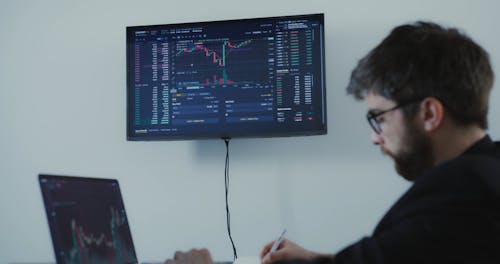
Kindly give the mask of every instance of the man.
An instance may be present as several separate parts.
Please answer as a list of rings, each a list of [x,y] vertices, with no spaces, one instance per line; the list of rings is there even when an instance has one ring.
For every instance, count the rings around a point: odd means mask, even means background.
[[[394,160],[396,170],[402,177],[413,182],[412,186],[392,207],[381,220],[371,236],[364,238],[334,255],[322,254],[307,250],[288,240],[283,241],[275,252],[269,253],[272,243],[266,244],[261,253],[263,264],[274,262],[361,263],[500,263],[500,144],[492,142],[486,133],[489,96],[494,78],[487,53],[471,39],[455,29],[447,29],[432,23],[419,22],[397,27],[383,41],[361,60],[353,71],[347,91],[358,99],[364,99],[368,109],[367,119],[372,129],[372,142],[380,147],[381,151]]]
[[[263,263],[295,259],[312,260],[322,256],[334,263],[500,263],[500,144],[492,142],[486,134],[488,101],[494,78],[487,53],[469,38],[454,29],[445,29],[435,24],[419,22],[414,24],[399,26],[361,61],[353,71],[347,91],[358,99],[364,99],[368,109],[367,118],[372,130],[372,142],[380,147],[382,152],[394,159],[396,171],[404,178],[414,182],[412,187],[401,197],[380,221],[372,236],[365,238],[341,251],[335,256],[316,253],[304,249],[290,241],[284,241],[276,252],[269,254],[270,244],[265,246],[261,254]]]

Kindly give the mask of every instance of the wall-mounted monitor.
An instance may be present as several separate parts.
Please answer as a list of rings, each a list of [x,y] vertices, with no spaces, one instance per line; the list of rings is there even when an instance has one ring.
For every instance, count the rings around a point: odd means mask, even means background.
[[[127,27],[127,140],[167,140],[209,138],[293,136],[327,134],[324,39],[324,14],[303,15],[205,22]]]

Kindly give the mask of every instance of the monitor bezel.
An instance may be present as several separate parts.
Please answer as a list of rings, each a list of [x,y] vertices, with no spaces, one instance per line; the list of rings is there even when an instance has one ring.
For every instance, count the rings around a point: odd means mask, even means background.
[[[327,135],[327,105],[325,55],[325,42],[324,13],[315,13],[311,14],[289,15],[283,16],[261,17],[237,19],[191,22],[174,23],[134,26],[126,26],[126,74],[127,78],[126,91],[126,137],[127,141],[167,141],[186,140],[209,139],[232,138],[262,138],[306,136],[323,135]],[[132,72],[130,52],[132,39],[132,32],[143,29],[152,29],[166,27],[181,27],[188,26],[192,27],[197,26],[222,24],[236,22],[247,22],[280,20],[293,19],[306,19],[315,19],[321,23],[321,29],[322,36],[321,43],[321,67],[323,70],[321,78],[322,82],[322,108],[323,124],[321,129],[296,131],[280,131],[258,132],[251,132],[247,133],[243,132],[227,133],[206,133],[183,135],[148,135],[142,136],[133,134],[133,123],[132,119],[134,108],[130,101],[133,88],[129,86],[132,76]]]

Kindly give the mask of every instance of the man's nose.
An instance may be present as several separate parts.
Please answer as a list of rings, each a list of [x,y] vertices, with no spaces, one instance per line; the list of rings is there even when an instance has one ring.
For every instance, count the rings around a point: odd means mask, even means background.
[[[383,143],[383,139],[382,136],[374,131],[372,131],[371,140],[374,145],[381,145]]]

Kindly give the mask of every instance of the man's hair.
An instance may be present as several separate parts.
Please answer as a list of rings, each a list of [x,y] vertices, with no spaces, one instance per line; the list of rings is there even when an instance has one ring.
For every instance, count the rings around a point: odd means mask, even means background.
[[[359,61],[357,66],[352,72],[350,82],[347,88],[347,93],[353,95],[358,99],[363,99],[368,91],[373,92],[397,103],[402,103],[429,97],[433,97],[441,101],[446,110],[457,124],[465,125],[476,124],[485,130],[487,126],[488,101],[494,78],[489,59],[488,53],[470,38],[454,28],[444,28],[439,25],[427,22],[417,22],[396,27],[382,42]],[[418,108],[414,107],[404,112],[407,116],[415,113]]]

